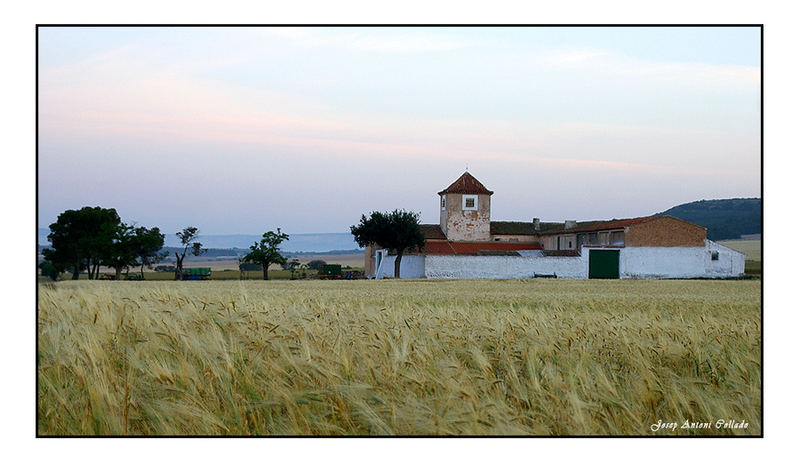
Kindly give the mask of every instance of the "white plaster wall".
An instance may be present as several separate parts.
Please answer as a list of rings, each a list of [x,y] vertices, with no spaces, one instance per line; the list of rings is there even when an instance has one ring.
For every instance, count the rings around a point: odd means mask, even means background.
[[[705,272],[705,265],[706,252],[705,247],[625,247],[620,250],[620,278],[648,279],[667,278],[681,278],[702,277]],[[710,261],[710,255],[706,258]]]
[[[733,277],[742,275],[744,271],[744,255],[728,248],[707,240],[705,247],[625,247],[620,250],[620,278],[654,279],[661,278],[727,277]],[[710,253],[715,250],[719,252],[719,261],[712,261]]]
[[[425,256],[421,255],[404,255],[401,260],[400,265],[400,278],[425,278]],[[378,268],[376,269],[375,278],[380,279],[386,277],[394,277],[394,266],[396,255],[384,255]]]
[[[747,255],[709,240],[706,240],[706,249],[709,257],[706,268],[706,275],[711,277],[722,276],[740,276],[744,274],[745,260]],[[719,254],[719,259],[715,261],[711,260],[710,257],[712,251],[717,251]]]
[[[466,278],[508,279],[513,278],[530,278],[537,274],[556,274],[558,278],[588,278],[588,258],[581,257],[533,257],[511,256],[475,256],[453,255],[427,255],[425,259],[424,268],[425,278],[447,278],[451,279]]]
[[[579,257],[551,257],[541,256],[541,251],[527,252],[528,256],[409,255],[402,257],[400,278],[438,278],[443,279],[478,278],[495,279],[530,278],[537,274],[556,274],[558,278],[587,279],[588,275],[589,248],[585,247]],[[745,255],[706,239],[706,247],[626,247],[620,249],[620,278],[650,279],[667,278],[721,277],[734,277],[743,275]],[[376,272],[376,278],[393,277],[395,255],[384,257]],[[711,261],[711,251],[719,252],[719,260]]]

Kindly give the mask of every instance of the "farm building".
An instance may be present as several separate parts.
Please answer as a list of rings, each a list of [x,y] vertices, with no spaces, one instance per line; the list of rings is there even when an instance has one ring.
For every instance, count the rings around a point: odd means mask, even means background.
[[[643,279],[741,276],[744,272],[745,255],[707,239],[705,227],[668,216],[656,216],[598,221],[541,222],[536,218],[526,222],[506,221],[491,221],[491,191],[466,171],[461,177],[439,193],[440,224],[422,224],[421,229],[425,239],[425,248],[404,255],[401,261],[400,276],[404,278],[527,278],[539,276],[554,276],[558,278],[636,278]],[[365,274],[374,278],[394,276],[394,255],[369,245],[365,251]]]

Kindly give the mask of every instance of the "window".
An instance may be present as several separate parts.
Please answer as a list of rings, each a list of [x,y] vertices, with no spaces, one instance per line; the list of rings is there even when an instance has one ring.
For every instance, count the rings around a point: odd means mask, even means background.
[[[462,195],[462,210],[477,210],[477,195]]]
[[[714,261],[719,260],[719,252],[717,251],[711,251],[711,260]]]
[[[568,249],[572,249],[572,241],[569,241],[568,244]]]
[[[624,231],[614,231],[610,233],[610,244],[613,245],[617,245],[619,246],[624,245]]]
[[[441,209],[444,210],[446,209],[446,196],[442,195],[441,198]]]

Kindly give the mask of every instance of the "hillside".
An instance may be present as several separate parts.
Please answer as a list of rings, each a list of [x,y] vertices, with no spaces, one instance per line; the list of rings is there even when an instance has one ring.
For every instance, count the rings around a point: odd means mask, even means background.
[[[737,199],[707,200],[697,201],[676,206],[655,215],[668,215],[707,227],[707,237],[711,240],[737,239],[746,234],[761,234],[762,202],[760,198],[739,198]]]

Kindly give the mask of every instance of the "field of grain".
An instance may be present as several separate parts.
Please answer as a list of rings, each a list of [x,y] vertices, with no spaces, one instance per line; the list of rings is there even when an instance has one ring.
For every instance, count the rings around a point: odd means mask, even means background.
[[[37,430],[40,435],[719,435],[761,433],[761,368],[760,281],[572,281],[543,279],[506,281],[401,281],[61,282],[39,286]],[[748,428],[715,428],[719,420],[746,421]],[[713,423],[710,428],[680,429],[684,421]],[[650,431],[657,422],[678,423],[677,430]]]
[[[746,256],[746,260],[755,261],[762,261],[762,244],[761,240],[727,240],[725,241],[719,241],[720,244],[745,254]]]

